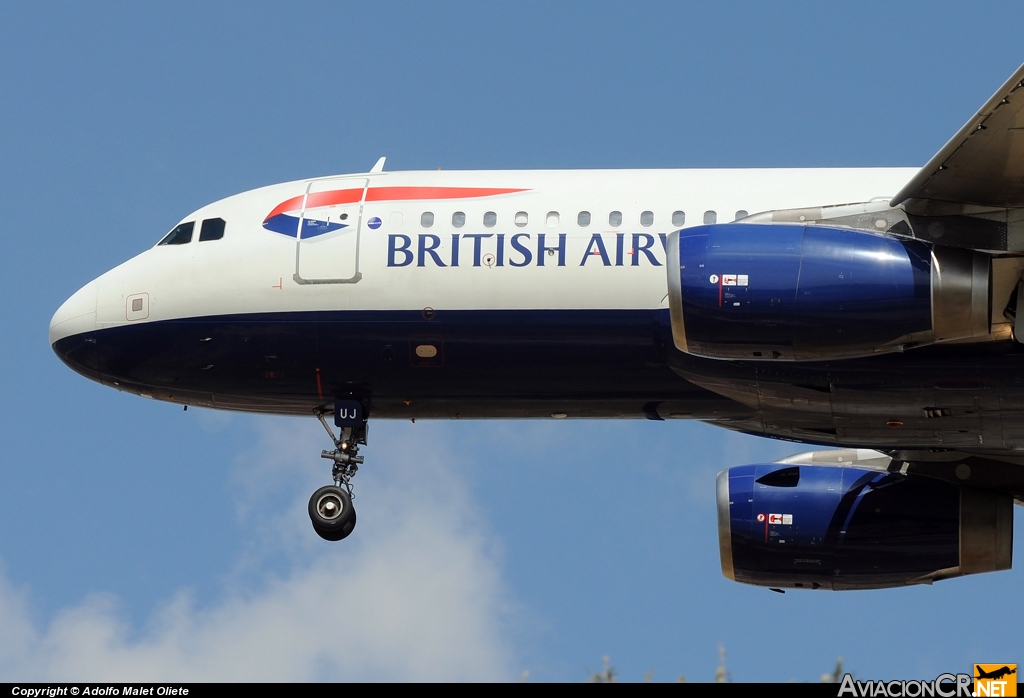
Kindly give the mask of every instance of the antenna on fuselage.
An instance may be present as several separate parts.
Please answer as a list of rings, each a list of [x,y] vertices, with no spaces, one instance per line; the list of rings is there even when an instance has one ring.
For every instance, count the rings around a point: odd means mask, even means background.
[[[383,172],[384,167],[386,159],[386,156],[384,156],[379,158],[375,165],[371,168],[370,173],[379,173]]]

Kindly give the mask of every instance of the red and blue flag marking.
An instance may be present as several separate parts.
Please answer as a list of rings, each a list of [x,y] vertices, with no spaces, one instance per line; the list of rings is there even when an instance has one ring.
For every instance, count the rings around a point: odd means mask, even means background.
[[[290,198],[277,206],[268,214],[263,223],[263,227],[270,231],[293,237],[297,236],[301,214],[305,199],[305,214],[302,218],[302,239],[307,239],[345,228],[350,224],[319,219],[308,215],[311,210],[331,206],[358,203],[363,195],[363,187],[310,193]],[[394,186],[370,188],[366,190],[366,202],[394,201],[469,199],[521,192],[527,189],[507,188]]]

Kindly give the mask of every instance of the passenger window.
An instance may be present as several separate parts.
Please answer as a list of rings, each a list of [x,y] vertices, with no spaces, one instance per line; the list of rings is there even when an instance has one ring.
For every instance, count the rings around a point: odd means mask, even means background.
[[[641,226],[645,227],[649,227],[653,225],[654,221],[654,216],[653,212],[649,211],[645,211],[641,213],[640,222]]]
[[[423,212],[421,215],[421,226],[424,228],[428,228],[432,227],[434,220],[434,214],[431,212]]]
[[[484,214],[483,218],[483,222],[484,226],[490,228],[496,226],[496,212],[490,211]]]
[[[612,211],[609,215],[608,221],[610,226],[615,227],[621,226],[622,220],[622,213],[619,211]]]
[[[186,244],[190,242],[192,238],[194,226],[194,222],[188,222],[179,225],[166,235],[157,245],[177,245]]]
[[[748,212],[745,210],[737,210],[735,216],[735,220],[739,220],[748,216]]]
[[[525,227],[528,223],[528,213],[521,211],[515,214],[514,221],[515,225],[520,228]]]
[[[549,228],[554,228],[558,226],[560,218],[558,211],[549,211],[546,216],[546,226]]]
[[[676,227],[681,227],[685,225],[685,212],[677,210],[672,215],[672,225]]]
[[[717,215],[716,211],[710,210],[705,211],[703,218],[703,223],[707,225],[714,224],[717,222]]]
[[[452,218],[452,226],[456,228],[462,228],[465,224],[466,218],[466,214],[462,211],[453,213]]]
[[[578,215],[577,222],[579,227],[588,227],[591,222],[591,216],[590,212],[586,211],[581,211]]]
[[[199,241],[218,240],[223,238],[225,229],[225,222],[222,218],[204,219],[201,228]]]

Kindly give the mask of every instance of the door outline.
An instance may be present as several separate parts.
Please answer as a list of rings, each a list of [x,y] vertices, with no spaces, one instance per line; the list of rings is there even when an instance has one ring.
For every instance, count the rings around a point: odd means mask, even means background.
[[[303,196],[301,212],[296,233],[295,270],[292,279],[299,285],[357,283],[362,277],[359,265],[361,234],[363,213],[370,179],[362,175],[353,177],[334,177],[312,180],[307,185]],[[355,231],[354,274],[348,278],[303,278],[300,273],[300,255],[305,217],[310,191],[314,184],[333,181],[346,182],[356,182],[362,179],[363,186],[357,216]]]

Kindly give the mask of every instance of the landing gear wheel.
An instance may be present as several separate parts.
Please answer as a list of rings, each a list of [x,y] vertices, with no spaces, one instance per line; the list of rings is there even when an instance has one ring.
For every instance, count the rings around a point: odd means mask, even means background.
[[[350,533],[355,522],[355,514],[349,493],[343,488],[333,485],[322,487],[314,492],[309,501],[308,511],[314,530],[322,537],[329,540],[339,540]],[[337,534],[341,538],[332,538]]]
[[[355,526],[357,517],[354,508],[352,510],[350,519],[340,531],[322,531],[314,526],[315,532],[323,539],[329,541],[340,541],[347,537],[353,530]]]
[[[328,412],[325,406],[315,408],[314,413],[334,443],[335,449],[321,451],[321,457],[332,461],[332,477],[335,484],[323,487],[314,492],[309,501],[308,512],[315,532],[322,538],[329,541],[339,541],[350,535],[355,526],[356,516],[352,503],[352,479],[363,462],[363,457],[358,455],[360,444],[366,445],[366,428],[365,407],[356,400],[340,400],[335,401],[335,425],[342,427],[341,436],[337,437],[325,418]]]

